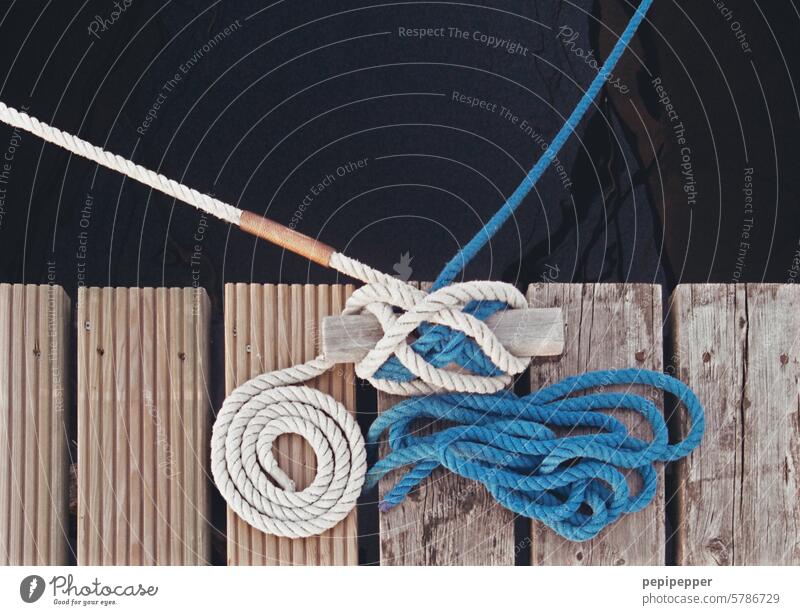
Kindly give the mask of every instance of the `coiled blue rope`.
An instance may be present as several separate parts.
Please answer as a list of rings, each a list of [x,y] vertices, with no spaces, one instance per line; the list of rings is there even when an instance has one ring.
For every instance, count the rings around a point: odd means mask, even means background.
[[[667,375],[647,370],[627,369],[584,373],[520,398],[510,391],[491,395],[448,394],[406,399],[379,416],[371,426],[366,441],[374,445],[386,430],[391,451],[367,472],[366,487],[372,487],[390,471],[410,467],[381,502],[383,512],[403,501],[407,494],[439,466],[483,484],[498,502],[514,512],[541,521],[568,540],[588,541],[624,514],[640,510],[651,502],[658,488],[655,463],[673,461],[687,455],[700,443],[704,429],[704,412],[700,401],[685,384]],[[444,267],[434,284],[434,290],[450,284],[517,209],[585,115],[638,28],[653,0],[643,0],[595,78],[548,148],[505,203],[482,228]],[[476,374],[495,375],[500,371],[468,336],[440,325],[423,325],[412,349],[437,368],[455,364]],[[578,392],[609,386],[651,386],[678,399],[687,410],[692,427],[683,441],[670,445],[664,417],[649,398],[630,392],[597,392],[574,396]],[[651,425],[652,440],[635,438],[623,423],[604,411],[621,408],[637,412]],[[403,381],[414,376],[393,356],[376,373],[377,377]],[[474,302],[464,309],[482,320],[507,306],[497,302]],[[430,435],[414,435],[414,425],[423,420],[443,420],[455,424]],[[640,474],[642,487],[632,494],[625,475],[630,471]],[[592,433],[572,433],[576,429]]]
[[[409,491],[441,466],[461,476],[482,483],[499,503],[516,513],[540,521],[571,541],[589,540],[622,515],[640,510],[650,503],[658,490],[655,463],[674,461],[687,455],[700,443],[704,430],[704,411],[699,399],[683,382],[664,374],[647,370],[625,369],[583,373],[520,398],[511,392],[488,395],[453,394],[408,398],[377,417],[368,431],[367,442],[374,445],[387,430],[391,451],[368,471],[365,486],[372,487],[389,472],[411,465],[411,469],[397,482],[380,504],[383,512],[403,501]],[[626,390],[619,392],[596,392],[575,396],[586,389],[638,385],[653,387],[676,398],[687,410],[691,426],[684,440],[670,445],[666,422],[651,398]],[[653,437],[648,441],[633,436],[623,422],[604,412],[615,408],[639,413],[649,424]],[[443,420],[455,424],[430,435],[416,435],[415,428],[422,420]],[[625,471],[639,473],[643,486],[635,493],[630,492]]]

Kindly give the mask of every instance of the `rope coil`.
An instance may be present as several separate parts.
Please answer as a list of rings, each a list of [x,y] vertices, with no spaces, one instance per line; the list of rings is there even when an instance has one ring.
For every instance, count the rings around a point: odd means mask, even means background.
[[[361,491],[367,466],[363,436],[354,418],[343,405],[330,396],[307,386],[291,386],[324,373],[331,366],[323,361],[313,361],[302,365],[257,376],[238,387],[226,398],[214,424],[211,445],[211,466],[214,479],[223,496],[237,515],[259,530],[282,537],[297,538],[319,534],[332,527],[347,516],[354,506]],[[300,492],[296,491],[294,483],[278,466],[273,454],[273,444],[278,437],[290,433],[301,435],[311,446],[317,459],[317,473],[311,484]]]

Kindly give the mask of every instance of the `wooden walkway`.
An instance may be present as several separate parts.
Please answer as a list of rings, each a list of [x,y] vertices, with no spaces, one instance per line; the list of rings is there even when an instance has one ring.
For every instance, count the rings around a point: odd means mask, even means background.
[[[544,526],[519,521],[492,501],[484,488],[439,470],[401,505],[378,517],[375,491],[364,495],[357,511],[324,535],[304,540],[280,539],[257,532],[230,512],[213,528],[214,510],[224,505],[208,475],[209,435],[215,409],[211,391],[226,392],[254,374],[306,360],[318,354],[321,318],[340,311],[353,287],[231,284],[225,288],[224,339],[212,344],[210,300],[201,289],[80,289],[73,322],[69,299],[58,286],[1,285],[0,290],[0,442],[4,462],[0,467],[0,564],[207,564],[361,564],[360,555],[372,544],[380,564],[623,565],[648,564],[800,564],[800,317],[796,317],[800,289],[792,285],[685,285],[663,302],[661,287],[651,285],[535,284],[527,290],[531,307],[562,307],[566,326],[563,357],[535,359],[523,384],[535,389],[587,369],[637,367],[673,372],[695,390],[706,407],[707,432],[702,444],[690,457],[661,472],[660,491],[649,508],[625,518],[590,542],[576,544],[561,539]],[[313,476],[315,460],[310,448],[298,437],[284,437],[277,443],[281,465],[301,486]],[[351,365],[341,365],[314,384],[356,411],[356,382]],[[359,395],[359,411],[368,417],[394,400],[367,391]],[[673,412],[673,401],[656,398],[676,436],[685,431],[682,414]],[[71,451],[77,450],[77,506],[69,512]],[[374,520],[378,535],[359,535],[359,516]],[[77,539],[70,540],[70,523],[77,524]],[[211,369],[216,357],[225,374]]]
[[[67,425],[68,391],[69,386],[68,331],[70,320],[70,303],[65,293],[59,287],[8,285],[0,286],[0,446],[3,462],[0,468],[0,564],[21,565],[65,564],[68,560],[67,519],[68,478],[69,470]]]

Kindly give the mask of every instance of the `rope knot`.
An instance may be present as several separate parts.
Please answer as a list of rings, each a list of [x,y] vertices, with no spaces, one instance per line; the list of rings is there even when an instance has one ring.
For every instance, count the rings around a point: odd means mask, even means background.
[[[229,505],[240,517],[259,530],[279,536],[295,538],[320,534],[346,517],[355,505],[363,483],[366,470],[366,455],[363,437],[355,420],[343,405],[330,396],[307,386],[293,386],[326,372],[330,365],[319,359],[301,365],[260,375],[239,386],[226,398],[213,426],[211,467],[215,482]],[[278,437],[288,433],[300,435],[311,445],[316,457],[317,473],[311,484],[301,491],[297,491],[295,483],[278,465],[273,453],[273,445]]]
[[[400,395],[423,395],[440,392],[452,392],[492,394],[510,385],[512,376],[525,371],[530,357],[518,357],[507,351],[484,321],[499,310],[527,308],[527,302],[523,294],[510,284],[491,281],[466,282],[445,287],[428,294],[398,280],[373,282],[355,291],[347,303],[344,314],[370,313],[379,321],[384,336],[356,366],[356,374],[384,392]]]

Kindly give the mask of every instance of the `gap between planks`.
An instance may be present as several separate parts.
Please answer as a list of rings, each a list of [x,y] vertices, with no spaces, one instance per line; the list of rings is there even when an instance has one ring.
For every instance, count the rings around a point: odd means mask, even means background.
[[[800,331],[792,310],[800,298],[797,288],[773,285],[680,285],[673,298],[669,325],[676,339],[672,353],[680,377],[696,390],[707,409],[708,432],[700,448],[678,467],[677,560],[684,564],[800,563],[798,457],[800,433],[798,340]],[[9,564],[66,564],[67,544],[65,523],[67,455],[64,409],[67,399],[69,300],[60,288],[0,284],[0,363],[0,373],[10,375],[0,390],[0,439],[10,450],[12,472],[0,472],[0,544]],[[567,363],[607,368],[637,365],[660,369],[660,288],[647,286],[613,290],[609,285],[535,285],[529,293],[533,306],[558,305],[567,308]],[[643,538],[635,545],[605,534],[587,545],[560,544],[538,527],[531,537],[535,563],[663,563],[663,540],[654,544]],[[323,312],[311,287],[302,287],[303,323],[294,318],[291,334],[284,332],[284,351],[274,347],[273,367],[281,360],[296,361],[298,335],[303,338],[304,359],[315,353],[313,325]],[[159,495],[167,506],[173,491],[142,483],[140,499],[134,486],[127,504],[152,545],[159,539],[164,554],[176,543],[154,527],[169,518],[169,513],[148,515]],[[158,346],[155,301],[144,290],[130,289],[130,297],[142,292],[139,308],[151,317],[132,317],[127,330],[127,356],[143,358],[144,348]],[[150,358],[146,370],[131,366],[129,388],[122,396],[135,416],[144,403],[147,373],[154,373],[158,360]],[[535,362],[533,386],[545,385],[568,372],[549,361]],[[114,389],[80,389],[81,403],[115,400],[122,394]],[[93,348],[81,329],[85,321],[79,314],[79,370],[86,374]],[[39,422],[33,433],[8,417],[15,400],[25,400],[24,426]],[[26,456],[30,442],[49,438],[51,455]],[[80,468],[82,489],[91,478],[98,487],[103,469],[99,466]],[[285,322],[299,291],[291,290],[280,308],[273,302]],[[158,467],[154,455],[142,460],[145,476],[153,475]],[[304,545],[303,556],[308,564],[325,548]],[[658,533],[663,494],[652,506]],[[131,438],[153,435],[153,426],[142,423],[138,436],[132,431]],[[395,525],[405,531],[417,531],[419,519]],[[441,494],[431,491],[422,506],[435,506]],[[54,358],[53,371],[40,369],[47,352]],[[29,495],[37,498],[35,506],[13,506]],[[427,526],[426,539],[436,539],[439,528]],[[125,523],[116,525],[110,537],[117,541]],[[115,507],[107,507],[100,519],[113,519]],[[252,365],[251,375],[268,367],[266,362]],[[169,401],[173,393],[160,391],[155,397]],[[197,431],[196,448],[208,446]],[[310,479],[313,467],[305,461],[301,464]],[[382,554],[387,533],[382,515]],[[417,559],[425,549],[419,542],[414,548]],[[118,465],[111,476],[125,478]],[[348,546],[348,559],[354,559],[355,547]],[[27,478],[31,467],[36,468],[34,481]],[[86,522],[86,510],[81,508],[81,524]],[[99,371],[113,378],[114,370]],[[342,399],[351,410],[353,400]],[[198,524],[198,537],[206,531]]]

